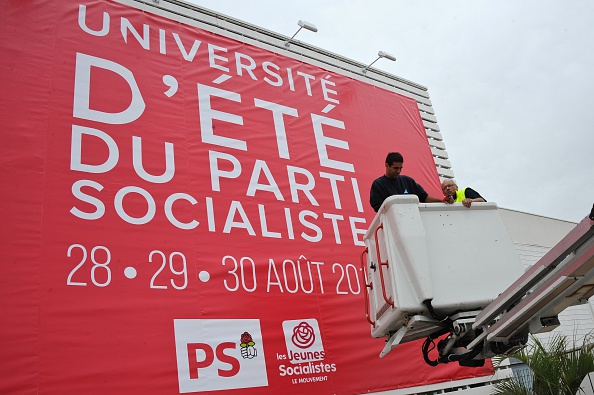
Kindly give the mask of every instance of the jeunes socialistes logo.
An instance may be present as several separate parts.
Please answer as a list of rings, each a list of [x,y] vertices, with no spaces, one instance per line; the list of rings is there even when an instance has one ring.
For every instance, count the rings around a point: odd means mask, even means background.
[[[291,377],[294,385],[302,382],[319,381],[324,381],[328,379],[327,373],[336,372],[336,364],[325,360],[326,356],[322,339],[317,320],[313,318],[307,319],[284,321],[282,324],[287,352],[286,359],[291,363],[290,365],[282,364],[279,365],[279,375],[283,377]]]

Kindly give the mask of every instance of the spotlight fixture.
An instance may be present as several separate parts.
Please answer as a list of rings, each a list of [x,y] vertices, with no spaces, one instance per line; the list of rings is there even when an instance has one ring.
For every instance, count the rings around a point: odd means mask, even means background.
[[[373,62],[363,69],[362,70],[363,73],[366,73],[369,68],[378,60],[381,58],[385,58],[392,61],[396,61],[396,57],[388,53],[383,51],[379,51],[378,54],[378,56]]]
[[[313,32],[317,32],[317,27],[313,24],[305,21],[299,20],[298,22],[298,26],[300,26],[296,33],[287,41],[284,44],[285,47],[289,47],[291,42],[296,35],[304,28]]]

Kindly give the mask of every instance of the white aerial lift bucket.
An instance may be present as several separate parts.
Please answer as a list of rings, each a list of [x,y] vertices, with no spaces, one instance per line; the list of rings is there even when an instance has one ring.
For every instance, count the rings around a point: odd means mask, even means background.
[[[473,318],[519,277],[523,270],[514,245],[500,217],[496,203],[473,203],[469,209],[460,204],[451,205],[438,203],[420,204],[416,195],[398,195],[387,198],[373,220],[364,238],[366,247],[361,260],[366,280],[365,305],[367,319],[371,325],[372,337],[390,337],[390,343],[384,350],[382,357],[397,344],[422,338],[440,329],[442,317],[457,316],[457,323],[464,322],[464,313]]]

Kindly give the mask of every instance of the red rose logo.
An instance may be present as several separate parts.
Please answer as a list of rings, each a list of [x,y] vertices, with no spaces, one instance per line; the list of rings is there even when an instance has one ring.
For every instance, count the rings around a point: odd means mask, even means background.
[[[245,343],[246,344],[250,342],[253,342],[252,336],[247,332],[244,332],[241,336],[241,343]]]
[[[244,359],[251,359],[257,357],[257,351],[255,347],[255,343],[252,338],[251,334],[244,332],[241,336],[241,341],[240,345],[241,355]]]
[[[292,343],[296,346],[303,349],[310,347],[315,341],[315,335],[313,327],[306,322],[302,322],[293,329]]]

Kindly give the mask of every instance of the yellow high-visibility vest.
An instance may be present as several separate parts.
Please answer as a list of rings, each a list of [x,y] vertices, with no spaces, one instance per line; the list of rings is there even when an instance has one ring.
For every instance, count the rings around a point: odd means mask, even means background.
[[[455,202],[461,202],[466,198],[465,195],[465,190],[468,188],[464,188],[462,189],[460,191],[460,189],[456,191],[456,197]]]

